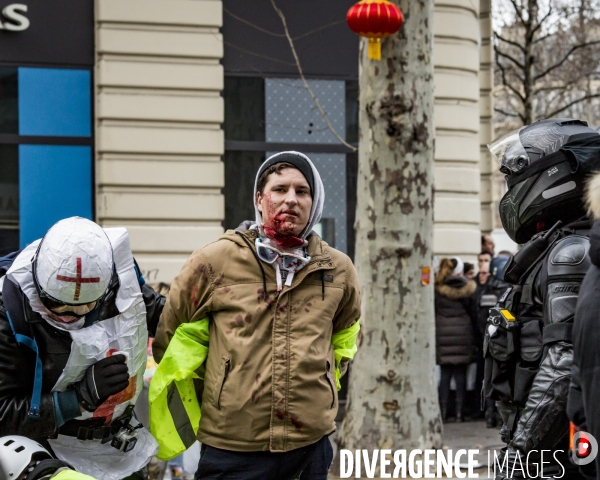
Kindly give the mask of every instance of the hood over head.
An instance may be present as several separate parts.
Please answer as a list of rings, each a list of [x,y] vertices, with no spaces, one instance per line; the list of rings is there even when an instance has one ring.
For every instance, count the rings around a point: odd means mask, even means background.
[[[459,256],[450,257],[456,261],[456,266],[453,271],[453,275],[457,276],[462,274],[464,270],[464,263]]]
[[[469,297],[475,293],[477,286],[475,280],[470,280],[465,277],[461,276],[450,275],[444,279],[443,283],[435,285],[435,290],[446,297],[455,300]]]
[[[308,223],[300,235],[301,239],[305,240],[311,232],[313,227],[320,221],[322,214],[325,194],[323,184],[319,173],[314,165],[308,157],[300,152],[292,151],[285,151],[273,155],[264,162],[259,169],[255,178],[253,194],[253,202],[255,209],[256,224],[261,231],[263,225],[262,220],[262,214],[260,213],[256,204],[256,196],[259,178],[266,169],[275,164],[284,162],[294,165],[305,177],[311,189],[312,205]]]

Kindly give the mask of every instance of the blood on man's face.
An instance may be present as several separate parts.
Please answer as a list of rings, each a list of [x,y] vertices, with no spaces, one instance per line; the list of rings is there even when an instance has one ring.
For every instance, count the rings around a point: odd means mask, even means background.
[[[258,209],[261,213],[263,224],[272,228],[281,235],[292,236],[299,236],[308,223],[312,206],[312,199],[309,185],[303,174],[295,168],[285,168],[280,171],[270,174],[262,193],[258,192],[256,200]]]

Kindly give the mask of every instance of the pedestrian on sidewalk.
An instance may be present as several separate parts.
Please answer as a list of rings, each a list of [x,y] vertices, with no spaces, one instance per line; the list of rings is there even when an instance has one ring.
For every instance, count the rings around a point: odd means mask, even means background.
[[[477,391],[480,392],[483,386],[484,370],[485,362],[482,354],[482,350],[484,335],[490,308],[494,307],[497,303],[502,293],[509,286],[501,280],[495,277],[490,271],[493,258],[491,254],[487,251],[482,251],[478,256],[478,265],[479,271],[475,278],[477,289],[475,294],[477,313],[477,327],[476,332],[477,356],[477,374],[476,379]],[[484,413],[486,424],[488,428],[493,428],[497,426],[497,412],[494,400],[489,399],[485,399]]]
[[[456,383],[456,421],[463,422],[463,412],[466,390],[466,377],[468,364],[473,361],[475,352],[474,326],[476,321],[476,313],[473,295],[476,290],[475,282],[464,277],[463,272],[464,265],[459,257],[441,259],[440,269],[435,279],[436,352],[436,361],[441,369],[441,377],[439,392],[442,418],[445,422],[448,418],[448,406],[451,380],[453,376]]]
[[[360,313],[360,301],[356,271],[349,257],[325,243],[312,229],[320,221],[325,191],[318,171],[305,155],[295,152],[282,152],[267,159],[257,173],[254,192],[256,219],[226,233],[218,240],[193,253],[173,282],[153,346],[154,358],[160,362],[179,325],[208,320],[208,352],[202,391],[195,392],[201,401],[201,418],[197,438],[204,445],[195,479],[295,479],[326,480],[333,451],[327,436],[334,432],[338,401],[339,378],[347,369],[348,352],[340,353],[332,344],[339,335],[351,335],[353,352]]]

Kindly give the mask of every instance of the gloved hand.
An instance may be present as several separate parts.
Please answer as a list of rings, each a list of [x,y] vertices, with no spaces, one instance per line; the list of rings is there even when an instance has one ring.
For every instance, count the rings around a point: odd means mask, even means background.
[[[117,393],[123,390],[128,386],[129,380],[128,366],[125,364],[126,358],[124,355],[117,355],[105,358],[90,366],[87,370],[82,380],[74,385],[80,405],[86,410],[91,412],[96,410],[108,397]]]

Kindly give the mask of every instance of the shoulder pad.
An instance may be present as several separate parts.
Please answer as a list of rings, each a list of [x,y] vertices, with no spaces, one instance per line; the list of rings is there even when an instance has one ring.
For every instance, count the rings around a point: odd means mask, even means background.
[[[548,276],[561,275],[585,275],[591,264],[588,253],[590,246],[589,238],[581,235],[570,235],[557,242],[552,248],[549,255],[548,272]]]

